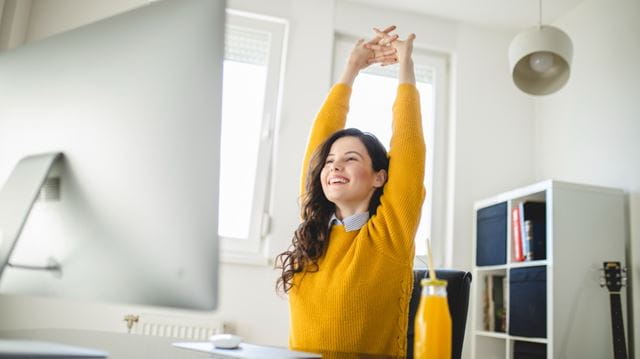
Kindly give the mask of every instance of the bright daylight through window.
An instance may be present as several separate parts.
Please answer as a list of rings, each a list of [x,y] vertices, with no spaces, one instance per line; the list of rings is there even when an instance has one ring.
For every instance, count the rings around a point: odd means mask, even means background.
[[[222,239],[222,250],[258,252],[262,225],[267,198],[268,177],[272,147],[272,131],[276,115],[278,87],[285,29],[285,23],[238,13],[228,13],[225,40],[225,52],[223,90],[220,189],[219,233]]]
[[[443,125],[436,129],[436,123],[444,121],[447,76],[445,58],[425,53],[416,48],[414,58],[417,87],[420,93],[423,128],[427,149],[425,184],[427,194],[422,210],[422,217],[416,237],[416,255],[426,254],[426,238],[432,238],[438,242],[436,256],[440,262],[444,260],[445,243],[443,217],[444,207],[441,205],[444,193],[434,193],[434,183],[441,179],[434,177],[434,168],[441,168],[444,157],[440,147],[435,145],[437,141],[441,144],[444,136]],[[364,70],[354,84],[346,127],[354,127],[375,134],[388,149],[391,136],[391,127],[392,109],[397,87],[397,65],[384,67],[373,65]],[[335,69],[342,69],[341,59],[345,58],[355,42],[355,38],[339,35],[336,40]],[[437,175],[444,177],[442,170]],[[433,199],[439,195],[438,200]]]

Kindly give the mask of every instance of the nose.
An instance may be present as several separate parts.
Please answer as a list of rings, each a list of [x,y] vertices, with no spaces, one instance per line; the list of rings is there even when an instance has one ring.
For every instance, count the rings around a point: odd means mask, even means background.
[[[335,162],[332,162],[330,167],[330,171],[341,171],[342,169],[342,165],[337,161],[333,161]]]

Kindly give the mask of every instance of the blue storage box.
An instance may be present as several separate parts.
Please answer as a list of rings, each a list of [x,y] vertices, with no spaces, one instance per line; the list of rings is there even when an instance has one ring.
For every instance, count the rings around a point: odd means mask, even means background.
[[[535,267],[515,268],[510,270],[509,275],[509,334],[517,336],[546,338],[546,313],[546,266],[537,266]]]
[[[547,351],[546,344],[540,343],[518,341],[514,341],[514,346],[513,359],[547,359]]]
[[[476,227],[477,231],[476,254],[476,262],[478,266],[497,265],[506,264],[506,258],[507,252],[506,248],[507,242],[507,203],[504,202],[477,210],[477,220]]]

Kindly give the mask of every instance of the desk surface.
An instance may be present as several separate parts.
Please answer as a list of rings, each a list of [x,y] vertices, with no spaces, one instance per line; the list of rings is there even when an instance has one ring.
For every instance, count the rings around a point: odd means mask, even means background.
[[[313,353],[289,350],[284,348],[265,346],[243,343],[237,349],[218,349],[208,342],[180,342],[178,343],[173,343],[173,346],[184,349],[197,351],[209,354],[209,358],[240,358],[245,359],[249,358],[254,359],[309,359],[313,358],[334,359],[381,359],[396,358],[391,356],[354,353],[331,352]]]
[[[107,358],[108,354],[104,351],[56,343],[28,340],[14,340],[0,339],[0,358],[62,358],[66,359],[75,358]]]

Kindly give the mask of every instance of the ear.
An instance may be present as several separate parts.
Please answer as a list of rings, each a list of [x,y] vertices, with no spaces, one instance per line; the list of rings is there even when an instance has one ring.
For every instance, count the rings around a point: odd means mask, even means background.
[[[387,171],[383,169],[375,173],[374,186],[376,188],[378,188],[383,187],[387,180]]]

